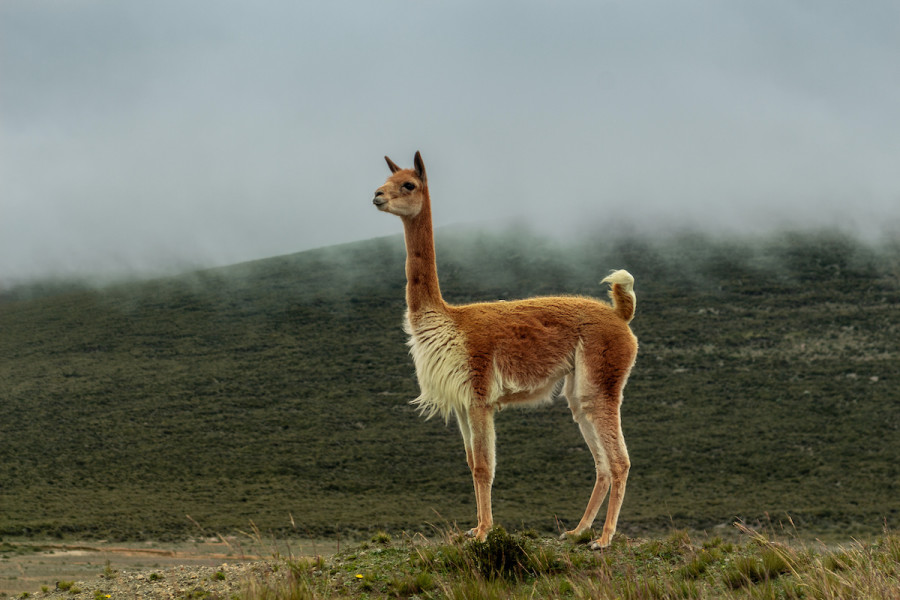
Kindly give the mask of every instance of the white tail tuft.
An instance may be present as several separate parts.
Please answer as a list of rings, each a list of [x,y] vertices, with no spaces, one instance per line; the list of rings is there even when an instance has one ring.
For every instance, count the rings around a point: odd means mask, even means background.
[[[636,296],[633,289],[634,279],[632,275],[626,270],[618,270],[611,273],[610,275],[603,279],[601,283],[609,283],[611,287],[609,295],[616,313],[627,323],[632,320],[636,306]]]
[[[621,285],[626,292],[633,292],[634,277],[626,270],[615,270],[600,282],[603,283],[617,284]]]

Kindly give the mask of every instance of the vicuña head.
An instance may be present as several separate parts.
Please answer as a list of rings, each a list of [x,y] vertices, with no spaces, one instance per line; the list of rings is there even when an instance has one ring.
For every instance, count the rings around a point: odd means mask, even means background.
[[[373,202],[379,209],[402,217],[406,242],[407,310],[405,327],[422,395],[413,401],[425,415],[455,416],[462,435],[476,493],[477,526],[468,533],[482,541],[492,526],[491,491],[495,465],[494,412],[502,407],[532,405],[551,400],[560,383],[574,418],[595,461],[596,481],[584,514],[571,534],[580,534],[590,528],[608,491],[608,508],[604,528],[594,547],[606,547],[614,535],[630,465],[620,425],[621,395],[637,354],[637,342],[628,325],[634,314],[636,302],[632,276],[625,270],[616,271],[602,281],[609,284],[612,305],[592,298],[573,296],[538,297],[515,301],[456,305],[447,304],[441,296],[437,275],[427,180],[421,155],[416,152],[413,169],[402,169],[385,156],[392,175],[376,192]]]
[[[392,173],[383,186],[376,190],[373,202],[379,210],[400,216],[410,218],[419,215],[424,207],[428,202],[427,179],[423,162],[420,153],[416,152],[414,160],[415,169],[402,169],[385,155],[385,159]]]

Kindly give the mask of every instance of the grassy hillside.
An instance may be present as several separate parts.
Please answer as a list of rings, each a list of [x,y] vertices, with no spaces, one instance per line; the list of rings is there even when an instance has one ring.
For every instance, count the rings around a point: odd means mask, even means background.
[[[198,531],[186,514],[211,533],[246,529],[251,520],[263,530],[304,534],[423,528],[427,523],[474,522],[474,495],[455,423],[423,422],[407,404],[418,392],[400,324],[404,308],[403,239],[391,237],[160,280],[90,290],[61,286],[12,290],[0,302],[0,535],[71,535],[128,538],[181,536]],[[638,362],[627,389],[622,421],[633,464],[619,529],[631,535],[676,527],[714,529],[739,517],[748,521],[790,518],[805,532],[842,536],[873,534],[900,524],[900,248],[866,246],[834,232],[722,241],[687,234],[661,240],[624,235],[561,246],[517,232],[493,235],[445,231],[438,234],[438,263],[445,298],[455,302],[556,293],[606,294],[597,283],[610,268],[626,267],[635,275],[639,311],[632,325],[642,344]],[[534,411],[505,411],[498,416],[498,466],[494,496],[495,519],[504,525],[549,530],[578,521],[593,482],[593,462],[563,402]]]

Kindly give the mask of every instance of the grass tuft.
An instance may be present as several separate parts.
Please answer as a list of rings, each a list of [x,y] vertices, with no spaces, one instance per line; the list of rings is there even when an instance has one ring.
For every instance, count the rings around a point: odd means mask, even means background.
[[[539,572],[537,564],[532,558],[524,538],[520,536],[513,536],[507,533],[504,528],[497,526],[489,532],[484,542],[474,540],[467,543],[463,548],[466,556],[477,571],[484,577],[488,579],[500,578],[520,579],[525,575]]]
[[[434,589],[435,585],[434,577],[431,573],[423,571],[415,574],[408,574],[390,581],[388,587],[392,594],[402,597],[408,597],[424,593]]]
[[[391,543],[392,539],[390,535],[383,531],[378,531],[371,539],[372,542],[383,545],[387,545]]]

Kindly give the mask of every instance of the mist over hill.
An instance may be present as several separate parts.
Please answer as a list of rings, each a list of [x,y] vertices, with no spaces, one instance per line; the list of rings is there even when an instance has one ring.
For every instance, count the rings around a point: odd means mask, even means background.
[[[210,533],[246,529],[251,521],[267,532],[320,535],[380,528],[422,530],[433,524],[474,521],[474,495],[457,428],[435,420],[423,422],[408,404],[418,390],[401,326],[404,304],[403,237],[393,236],[172,277],[94,288],[78,282],[48,283],[6,290],[0,297],[0,535],[71,535],[119,538],[180,537],[198,532],[191,518]],[[897,526],[900,467],[900,342],[900,244],[889,239],[866,244],[838,231],[788,232],[745,238],[713,238],[690,232],[655,237],[605,232],[587,241],[557,242],[520,230],[487,233],[457,229],[437,231],[438,268],[445,299],[457,303],[559,293],[606,295],[598,281],[613,268],[626,268],[635,275],[639,309],[632,326],[642,346],[625,394],[623,425],[633,465],[619,527],[627,534],[679,527],[712,529],[737,519],[790,519],[809,534],[862,535]],[[535,411],[504,410],[497,418],[498,464],[494,491],[495,519],[506,526],[528,525],[547,532],[579,519],[593,482],[593,462],[563,401]]]

